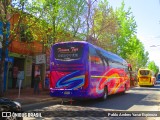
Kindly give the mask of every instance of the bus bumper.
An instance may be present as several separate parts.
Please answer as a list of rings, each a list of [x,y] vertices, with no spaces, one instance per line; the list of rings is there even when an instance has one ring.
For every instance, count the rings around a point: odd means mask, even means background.
[[[151,83],[147,83],[139,82],[138,85],[141,86],[153,86],[155,84]]]
[[[53,97],[65,98],[80,99],[84,99],[87,98],[85,99],[92,97],[87,94],[88,93],[87,90],[63,90],[65,89],[62,90],[50,89],[50,96]]]

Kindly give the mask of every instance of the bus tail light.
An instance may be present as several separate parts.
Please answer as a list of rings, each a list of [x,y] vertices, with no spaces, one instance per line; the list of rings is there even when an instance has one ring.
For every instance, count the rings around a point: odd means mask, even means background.
[[[89,83],[89,76],[87,71],[85,74],[85,79],[83,88],[86,89],[88,87]]]
[[[54,84],[53,86],[53,78],[50,74],[50,81],[49,83],[50,85],[49,84],[50,88],[53,88]]]

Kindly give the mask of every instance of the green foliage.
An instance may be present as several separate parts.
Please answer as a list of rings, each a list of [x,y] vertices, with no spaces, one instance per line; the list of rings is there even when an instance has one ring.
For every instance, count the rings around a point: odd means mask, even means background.
[[[128,48],[131,48],[127,51],[126,52],[127,61],[131,63],[132,63],[133,68],[134,70],[138,70],[138,68],[142,67],[146,67],[146,65],[148,61],[149,57],[148,59],[148,52],[145,52],[143,44],[138,40],[136,36],[133,36],[130,40],[128,44]]]
[[[131,9],[128,9],[128,11],[125,11],[124,8],[125,5],[123,1],[121,7],[116,10],[116,14],[118,23],[119,24],[118,29],[117,42],[118,44],[117,53],[122,56],[122,57],[126,59],[126,55],[129,50],[130,52],[130,48],[129,46],[130,42],[133,42],[130,40],[134,40],[131,38],[134,37],[136,32],[136,23],[133,16],[131,12]]]
[[[159,70],[158,65],[157,67],[154,61],[152,61],[148,63],[148,68],[154,72],[156,74],[154,75],[158,74]]]
[[[111,52],[116,52],[117,45],[116,43],[116,39],[114,39],[118,31],[117,30],[117,25],[118,27],[116,15],[111,6],[110,8],[107,1],[100,1],[98,5],[94,10],[92,26],[90,32],[90,36],[92,36],[96,39],[95,40],[93,39],[89,41],[93,43],[95,42],[93,41],[97,41],[96,44],[106,50],[113,51]]]
[[[136,32],[137,26],[133,15],[130,7],[127,11],[124,9],[125,5],[123,1],[121,7],[116,9],[117,10],[113,10],[113,8],[109,6],[109,4],[106,0],[104,1],[99,1],[98,6],[94,9],[94,13],[92,19],[92,26],[90,30],[90,35],[93,41],[89,41],[103,48],[119,55],[130,63],[132,64],[133,70],[136,70],[141,67],[145,67],[148,61],[148,52],[145,52],[144,46],[143,45],[138,38],[137,39]]]
[[[85,12],[85,8],[86,2],[83,1],[85,0],[76,0],[78,1],[72,0],[46,0],[48,1],[40,0],[33,0],[31,5],[27,7],[27,11],[31,14],[37,17],[39,20],[38,24],[36,24],[41,32],[46,34],[41,34],[41,42],[45,44],[45,46],[50,46],[56,42],[65,41],[70,41],[77,38],[80,34],[79,35],[80,28],[84,25],[82,16]]]
[[[31,30],[29,29],[27,25],[22,23],[20,26],[20,40],[24,42],[32,42],[34,38],[33,39],[33,34]]]

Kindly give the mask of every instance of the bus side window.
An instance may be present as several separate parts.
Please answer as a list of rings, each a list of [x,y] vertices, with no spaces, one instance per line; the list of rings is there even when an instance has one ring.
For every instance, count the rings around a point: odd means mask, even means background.
[[[101,60],[103,62],[101,64],[104,66],[109,66],[108,58],[104,56],[104,54],[98,50],[96,50],[97,54]]]
[[[92,63],[97,64],[101,64],[102,61],[101,60],[97,54],[95,49],[93,47],[89,47],[89,61]]]
[[[109,66],[109,60],[104,54],[104,58],[105,66]]]
[[[109,62],[108,58],[105,57],[105,66],[109,66]]]

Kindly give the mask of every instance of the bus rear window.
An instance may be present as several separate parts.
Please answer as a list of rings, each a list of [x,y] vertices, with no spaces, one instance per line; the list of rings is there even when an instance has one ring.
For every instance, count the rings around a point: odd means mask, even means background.
[[[142,75],[148,75],[149,73],[149,71],[147,70],[141,70],[140,73]]]
[[[69,61],[74,60],[80,59],[82,55],[83,49],[83,44],[61,44],[54,46],[54,49],[55,59],[64,61],[65,60]]]

